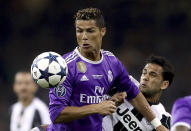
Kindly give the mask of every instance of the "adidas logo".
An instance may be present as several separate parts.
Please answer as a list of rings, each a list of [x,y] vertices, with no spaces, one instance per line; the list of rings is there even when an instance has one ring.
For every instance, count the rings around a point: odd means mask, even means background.
[[[83,75],[81,79],[79,80],[82,81],[88,81],[89,79],[85,76],[87,75]]]

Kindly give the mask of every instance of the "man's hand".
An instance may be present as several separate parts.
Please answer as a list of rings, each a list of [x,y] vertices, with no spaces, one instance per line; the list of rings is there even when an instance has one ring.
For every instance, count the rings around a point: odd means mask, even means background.
[[[110,100],[116,103],[114,104],[117,106],[118,106],[122,104],[123,102],[124,104],[125,99],[127,96],[126,92],[119,92],[121,93],[117,93],[112,96]]]
[[[98,111],[96,112],[102,115],[110,115],[115,112],[116,109],[115,102],[114,102],[110,100],[105,100],[107,101],[104,101],[98,104],[95,104],[95,109]]]
[[[165,126],[161,125],[157,127],[156,130],[157,131],[169,131]]]

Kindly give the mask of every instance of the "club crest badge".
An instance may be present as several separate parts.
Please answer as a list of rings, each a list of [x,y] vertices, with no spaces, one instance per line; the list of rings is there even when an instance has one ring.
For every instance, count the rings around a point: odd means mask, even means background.
[[[87,70],[86,66],[84,62],[80,61],[81,62],[77,62],[77,67],[80,72],[85,73]]]
[[[66,93],[66,88],[62,85],[58,86],[54,88],[54,93],[59,97],[63,97]]]
[[[111,83],[113,80],[113,75],[110,69],[108,72],[108,81]]]

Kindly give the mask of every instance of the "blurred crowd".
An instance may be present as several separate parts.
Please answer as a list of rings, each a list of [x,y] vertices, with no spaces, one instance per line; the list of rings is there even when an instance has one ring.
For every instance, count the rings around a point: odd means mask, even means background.
[[[127,68],[128,72],[138,80],[141,73],[141,68],[143,67],[145,58],[152,54],[160,55],[166,57],[174,66],[176,75],[174,83],[164,93],[161,101],[169,112],[171,111],[172,105],[175,99],[179,97],[191,94],[190,82],[191,64],[191,48],[190,44],[191,38],[191,12],[190,7],[191,1],[181,0],[173,0],[175,1],[165,0],[156,1],[150,0],[129,0],[107,1],[89,0],[79,1],[69,0],[71,1],[57,0],[8,0],[0,2],[0,85],[1,89],[0,96],[0,130],[4,131],[9,130],[8,119],[9,121],[8,110],[10,106],[17,100],[12,90],[13,78],[14,74],[19,70],[26,69],[30,70],[30,66],[34,58],[39,54],[46,51],[54,51],[60,54],[63,54],[74,49],[77,44],[75,37],[75,32],[73,14],[79,9],[86,7],[96,7],[102,10],[106,20],[107,34],[104,39],[103,46],[104,49],[112,51],[124,64]],[[37,95],[48,104],[48,90],[43,89],[39,89]]]

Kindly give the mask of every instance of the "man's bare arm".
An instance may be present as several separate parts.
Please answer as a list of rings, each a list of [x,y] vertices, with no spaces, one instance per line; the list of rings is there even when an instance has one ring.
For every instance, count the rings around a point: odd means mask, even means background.
[[[109,115],[113,113],[115,111],[116,107],[114,102],[112,101],[104,101],[98,104],[95,104],[87,105],[79,107],[75,107],[69,106],[65,107],[59,115],[54,122],[55,123],[65,123],[69,122],[85,117],[89,115],[98,113],[102,115]]]
[[[139,93],[135,98],[129,101],[141,114],[142,112],[142,114],[149,122],[153,120],[155,117],[155,115],[151,109],[149,104],[148,103],[146,99],[142,94],[143,93]]]

